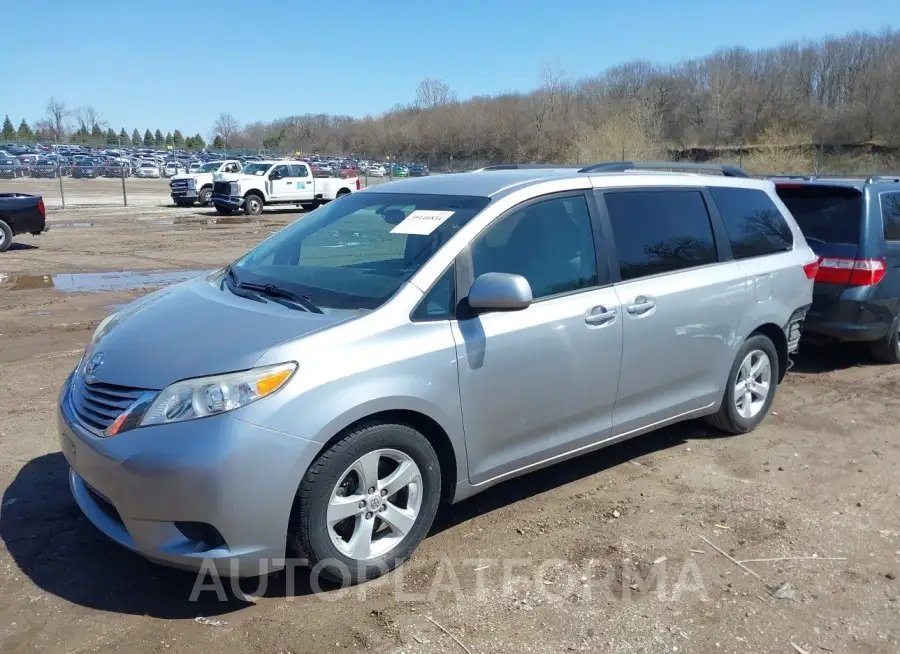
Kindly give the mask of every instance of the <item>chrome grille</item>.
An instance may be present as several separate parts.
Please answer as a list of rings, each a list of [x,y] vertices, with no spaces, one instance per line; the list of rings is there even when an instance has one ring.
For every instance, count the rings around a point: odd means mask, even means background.
[[[71,391],[72,406],[80,421],[86,425],[98,431],[104,431],[115,419],[138,399],[145,391],[141,389],[102,383],[87,384],[79,374],[73,380]]]

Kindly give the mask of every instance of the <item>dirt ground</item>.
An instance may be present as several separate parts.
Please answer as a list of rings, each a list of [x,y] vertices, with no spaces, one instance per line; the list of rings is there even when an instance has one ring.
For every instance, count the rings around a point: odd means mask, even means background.
[[[220,266],[298,215],[292,212],[267,213],[255,222],[220,224],[211,210],[150,207],[50,211],[51,231],[38,237],[22,236],[0,264],[0,652],[374,652],[409,653],[584,652],[897,653],[900,643],[900,367],[877,366],[861,350],[804,350],[780,389],[772,414],[755,434],[725,438],[692,421],[506,483],[442,512],[432,533],[409,563],[380,581],[348,590],[311,586],[304,571],[272,576],[258,598],[228,588],[223,602],[209,589],[190,602],[197,576],[151,564],[109,542],[82,517],[68,492],[65,463],[56,443],[55,394],[98,323],[113,307],[145,292],[139,275],[92,274],[170,270],[175,277]],[[243,583],[243,592],[253,592],[257,579]],[[747,573],[734,560],[771,559],[746,563]]]
[[[24,178],[14,180],[0,179],[0,193],[15,192],[41,194],[48,209],[61,210],[64,204],[66,208],[90,207],[116,207],[123,208],[127,202],[128,208],[152,206],[156,207],[172,205],[169,186],[169,179],[164,178],[154,179],[125,178],[123,194],[123,180],[114,178],[78,179],[63,177],[62,179]],[[389,178],[369,178],[362,176],[361,181],[363,187],[388,182]]]

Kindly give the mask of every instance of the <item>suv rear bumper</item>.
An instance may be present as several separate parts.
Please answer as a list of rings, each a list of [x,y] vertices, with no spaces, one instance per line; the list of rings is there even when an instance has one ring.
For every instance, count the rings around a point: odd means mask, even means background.
[[[866,301],[838,300],[826,311],[816,311],[815,302],[807,315],[804,325],[804,335],[814,339],[847,342],[874,342],[886,338],[892,328],[895,318],[886,306]]]

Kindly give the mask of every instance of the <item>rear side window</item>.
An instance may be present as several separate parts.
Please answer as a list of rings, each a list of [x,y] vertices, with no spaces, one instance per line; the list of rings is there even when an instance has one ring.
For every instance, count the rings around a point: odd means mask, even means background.
[[[900,241],[900,192],[881,194],[881,204],[883,220],[884,236],[885,240],[894,241]]]
[[[791,250],[793,243],[793,236],[789,226],[772,200],[763,190],[754,189],[719,187],[708,187],[725,225],[735,260],[772,254]]]
[[[860,229],[863,207],[863,194],[853,188],[808,185],[795,187],[778,186],[777,191],[779,196],[790,211],[807,240],[814,243],[838,243],[859,245]]]
[[[696,190],[654,190],[635,192],[605,192],[604,196],[611,223],[622,281],[709,264],[717,261],[717,253],[708,211],[702,193]]]

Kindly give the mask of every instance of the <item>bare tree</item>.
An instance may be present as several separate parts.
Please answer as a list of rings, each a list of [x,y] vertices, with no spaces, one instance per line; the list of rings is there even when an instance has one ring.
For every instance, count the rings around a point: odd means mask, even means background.
[[[417,87],[414,107],[420,110],[429,110],[455,102],[455,94],[448,85],[440,80],[432,78],[426,78],[421,81]]]
[[[222,137],[226,149],[234,134],[235,136],[240,129],[240,123],[236,120],[232,114],[223,112],[213,124],[212,133],[213,138],[217,135]]]
[[[46,121],[52,130],[54,139],[58,141],[64,139],[66,131],[66,122],[71,114],[64,102],[58,101],[52,96],[51,96],[46,106],[47,116]]]

